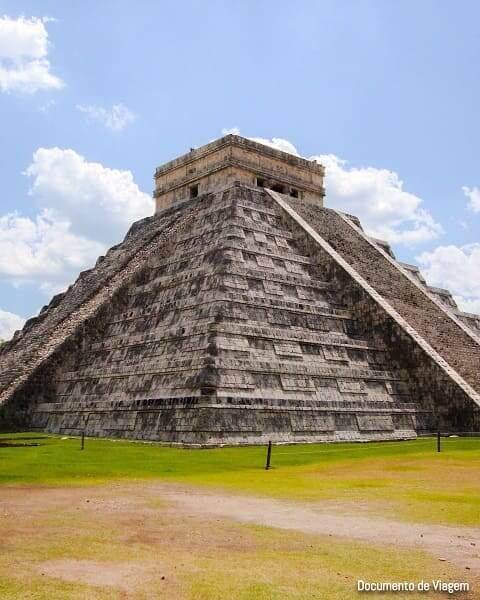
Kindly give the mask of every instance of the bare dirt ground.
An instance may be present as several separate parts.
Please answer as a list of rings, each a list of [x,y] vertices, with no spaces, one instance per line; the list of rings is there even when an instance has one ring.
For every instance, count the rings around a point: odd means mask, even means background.
[[[244,496],[176,484],[139,482],[91,487],[47,488],[8,487],[0,489],[0,569],[9,575],[21,564],[22,580],[34,582],[38,577],[76,586],[96,586],[98,590],[114,589],[114,596],[94,595],[91,587],[82,596],[66,591],[44,595],[10,594],[6,598],[170,598],[211,598],[198,592],[185,592],[185,581],[197,568],[197,557],[209,555],[214,569],[218,557],[239,556],[246,560],[262,549],[262,543],[244,524],[268,526],[277,530],[317,535],[346,542],[365,542],[390,551],[394,548],[427,551],[445,573],[463,573],[466,580],[478,583],[480,572],[480,528],[470,528],[415,524],[371,517],[362,506],[343,505],[332,502],[305,503]],[[282,540],[272,532],[272,548],[293,551],[303,550],[303,541],[296,538]],[[146,580],[159,585],[153,596],[139,594]],[[248,570],[238,575],[241,582]]]
[[[205,493],[198,490],[174,490],[162,486],[157,490],[162,497],[174,503],[187,513],[209,515],[237,520],[246,523],[254,523],[284,529],[295,530],[311,534],[338,536],[379,544],[420,548],[429,552],[440,559],[444,559],[463,567],[468,567],[472,572],[480,574],[480,528],[471,528],[416,524],[363,516],[358,513],[347,512],[345,507],[331,505],[305,504],[268,499],[211,493]]]
[[[141,565],[137,565],[129,563],[112,563],[110,566],[108,563],[88,560],[64,559],[58,559],[40,563],[37,567],[41,574],[74,583],[82,583],[90,585],[103,587],[107,586],[116,588],[127,591],[133,591],[134,587],[133,583],[136,575],[141,569]]]

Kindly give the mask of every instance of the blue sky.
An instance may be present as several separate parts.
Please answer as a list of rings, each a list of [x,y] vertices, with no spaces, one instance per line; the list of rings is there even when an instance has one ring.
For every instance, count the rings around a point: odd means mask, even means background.
[[[233,128],[245,136],[258,137],[308,157],[316,156],[327,165],[327,204],[359,215],[370,233],[389,239],[401,260],[420,263],[430,283],[451,288],[464,310],[480,311],[480,215],[479,122],[480,6],[478,2],[414,1],[285,1],[163,2],[21,2],[0,2],[0,170],[0,337],[8,337],[15,326],[35,312],[110,245],[122,238],[130,222],[150,212],[154,167]]]

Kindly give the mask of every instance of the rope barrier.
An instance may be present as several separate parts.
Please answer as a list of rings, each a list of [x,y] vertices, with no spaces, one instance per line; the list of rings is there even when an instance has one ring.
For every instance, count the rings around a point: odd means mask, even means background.
[[[319,448],[316,450],[312,450],[302,451],[298,449],[294,452],[275,451],[275,455],[284,454],[295,454],[297,455],[304,454],[327,453],[332,452],[336,453],[339,452],[351,452],[353,448],[331,448],[325,449]],[[407,440],[399,442],[363,442],[357,443],[359,448],[362,445],[369,448],[381,446],[388,447],[403,445],[405,445],[405,441],[416,441],[429,442],[430,438],[425,438],[413,440]],[[354,442],[338,442],[341,443],[356,443]]]
[[[332,447],[337,444],[333,444],[329,447],[323,446],[319,446],[314,450],[301,450],[298,446],[289,451],[275,450],[274,456],[285,455],[300,457],[307,454],[312,454],[323,455],[333,453],[347,452],[352,453],[352,447],[346,448]],[[393,442],[386,441],[378,442],[367,442],[357,443],[357,447],[363,445],[367,448],[378,447],[382,446],[388,448],[395,446],[406,446],[405,442],[414,441],[423,445],[430,444],[438,438],[438,434],[433,434],[424,435],[412,440],[405,440]],[[451,439],[452,441],[457,439],[480,441],[480,432],[455,432],[453,433],[441,433],[440,436],[446,440]],[[269,441],[267,461],[268,467],[270,469],[270,458],[272,455],[272,443]],[[345,441],[340,443],[353,443]]]

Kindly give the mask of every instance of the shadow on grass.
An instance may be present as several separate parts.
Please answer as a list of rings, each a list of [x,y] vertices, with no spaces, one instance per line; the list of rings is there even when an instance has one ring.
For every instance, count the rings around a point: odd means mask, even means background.
[[[18,448],[33,447],[37,447],[41,445],[42,444],[36,443],[14,443],[6,442],[2,441],[1,443],[0,441],[0,448]]]
[[[46,440],[50,439],[46,436],[27,436],[23,437],[19,437],[9,438],[2,437],[2,442],[11,442],[19,440],[23,441],[26,440]]]

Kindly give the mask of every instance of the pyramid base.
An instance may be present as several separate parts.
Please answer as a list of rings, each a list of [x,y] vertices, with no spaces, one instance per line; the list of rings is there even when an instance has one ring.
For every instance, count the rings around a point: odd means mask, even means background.
[[[57,434],[78,435],[84,432],[88,436],[153,441],[174,445],[197,447],[214,447],[228,445],[249,445],[264,444],[270,441],[277,443],[308,443],[396,440],[413,439],[431,429],[431,414],[414,408],[410,405],[381,406],[366,406],[360,403],[353,403],[348,407],[340,407],[338,403],[318,402],[300,403],[296,406],[281,406],[281,401],[256,400],[254,404],[240,405],[235,398],[235,405],[229,404],[227,399],[182,398],[157,401],[150,401],[153,406],[137,408],[134,402],[120,409],[86,406],[81,409],[69,410],[60,404],[41,405],[31,414],[29,426],[34,429]]]

